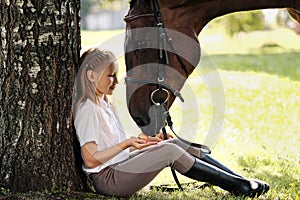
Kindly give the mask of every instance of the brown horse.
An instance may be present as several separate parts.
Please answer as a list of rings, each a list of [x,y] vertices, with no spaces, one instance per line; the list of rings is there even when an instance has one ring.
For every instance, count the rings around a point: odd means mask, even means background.
[[[300,22],[300,0],[252,0],[248,1],[234,0],[132,0],[130,3],[130,9],[125,19],[126,23],[125,56],[127,76],[127,97],[128,107],[130,114],[139,127],[148,135],[153,135],[161,129],[164,124],[165,118],[162,116],[171,105],[176,97],[181,97],[179,92],[188,77],[197,65],[199,61],[201,52],[199,42],[197,37],[206,24],[215,18],[229,13],[259,9],[274,8],[287,8],[293,18]],[[153,108],[153,104],[157,106],[159,111]]]

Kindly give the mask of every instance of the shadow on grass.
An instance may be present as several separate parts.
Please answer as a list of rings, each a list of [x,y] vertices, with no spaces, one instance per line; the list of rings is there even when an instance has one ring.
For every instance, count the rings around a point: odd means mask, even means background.
[[[0,200],[52,200],[56,199],[71,200],[79,200],[83,199],[88,200],[122,200],[126,198],[122,198],[110,197],[101,195],[93,193],[85,192],[77,192],[71,191],[73,192],[32,192],[24,193],[0,195]]]

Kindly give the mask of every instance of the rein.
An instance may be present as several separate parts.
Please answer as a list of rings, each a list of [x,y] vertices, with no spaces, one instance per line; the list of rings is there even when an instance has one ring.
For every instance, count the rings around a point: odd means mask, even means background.
[[[130,16],[126,16],[124,17],[124,21],[129,22],[135,20],[139,18],[146,17],[155,17],[155,14],[153,13],[147,13],[145,14],[136,15]]]
[[[189,74],[187,68],[180,56],[178,55],[176,50],[172,42],[172,38],[170,38],[164,26],[164,24],[159,7],[157,0],[152,0],[154,11],[154,13],[149,13],[130,16],[125,16],[124,21],[129,22],[140,18],[147,17],[153,17],[156,19],[159,37],[159,54],[158,52],[159,63],[158,76],[156,81],[152,80],[145,80],[132,77],[125,77],[125,83],[149,84],[153,84],[159,87],[151,93],[150,98],[152,102],[156,107],[158,111],[163,111],[165,119],[165,126],[161,128],[163,133],[165,141],[167,138],[166,126],[168,126],[173,133],[178,139],[187,144],[194,147],[199,148],[203,152],[208,154],[212,153],[209,147],[202,144],[192,143],[178,136],[175,132],[173,128],[173,124],[167,105],[170,96],[170,92],[176,97],[178,97],[184,103],[184,99],[179,91],[173,88],[166,83],[165,84],[164,75],[165,71],[163,66],[169,64],[168,55],[166,50],[167,44],[171,48],[173,52],[175,52],[176,57],[181,67],[185,73],[187,78]],[[155,93],[160,91],[166,92],[167,96],[165,100],[161,102],[156,102],[153,97]],[[179,189],[183,190],[179,181],[176,174],[175,170],[171,169],[174,179]]]

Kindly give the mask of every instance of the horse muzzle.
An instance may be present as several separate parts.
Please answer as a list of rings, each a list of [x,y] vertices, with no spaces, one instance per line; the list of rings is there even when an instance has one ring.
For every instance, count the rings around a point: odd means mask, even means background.
[[[153,136],[159,132],[165,125],[166,121],[166,116],[165,114],[167,111],[163,104],[158,104],[160,105],[152,105],[149,110],[148,113],[149,118],[149,122],[147,123],[143,122],[147,125],[141,126],[139,126],[143,133],[149,136]]]

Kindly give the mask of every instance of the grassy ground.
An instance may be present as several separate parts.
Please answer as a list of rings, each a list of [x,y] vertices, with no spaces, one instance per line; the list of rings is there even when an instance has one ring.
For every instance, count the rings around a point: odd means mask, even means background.
[[[299,153],[300,141],[300,37],[285,29],[263,32],[255,32],[248,34],[240,34],[233,38],[227,38],[220,30],[206,29],[199,36],[203,50],[209,55],[208,59],[203,58],[200,65],[216,67],[222,81],[221,89],[225,96],[225,117],[221,132],[214,135],[207,132],[211,126],[212,113],[215,108],[211,99],[211,90],[202,78],[206,75],[201,73],[201,69],[197,69],[187,83],[194,96],[185,96],[186,99],[196,99],[198,108],[198,118],[194,120],[191,112],[183,113],[185,119],[181,118],[181,111],[174,103],[173,116],[180,116],[174,118],[175,128],[196,126],[192,140],[202,142],[208,137],[215,137],[212,155],[226,165],[245,176],[264,180],[269,183],[271,187],[270,191],[258,199],[283,199],[300,200],[300,157]],[[195,189],[191,186],[187,187],[185,192],[165,192],[147,189],[149,185],[174,184],[170,169],[166,169],[147,186],[130,199],[134,200],[141,199],[222,199],[234,200],[243,198],[232,196],[216,187],[209,187],[202,189]],[[55,194],[31,194],[17,195],[21,199],[50,199],[54,196],[61,199],[113,199],[90,193],[86,194],[78,193],[57,193]],[[96,46],[111,37],[122,33],[122,31],[105,31],[103,32],[82,32],[82,44],[84,49],[90,46]],[[179,175],[180,181],[188,184],[191,180]],[[121,71],[125,71],[122,57],[120,58]]]
[[[216,137],[212,155],[219,160],[245,176],[264,180],[271,184],[271,191],[258,199],[300,199],[300,163],[299,159],[300,137],[300,44],[300,37],[296,35],[290,30],[280,29],[274,31],[258,32],[243,34],[230,38],[213,29],[207,29],[199,36],[202,48],[209,57],[201,61],[200,67],[212,66],[216,67],[221,78],[225,95],[225,118],[222,130]],[[205,135],[210,127],[213,110],[209,88],[201,78],[201,70],[196,70],[196,75],[192,75],[188,83],[197,99],[198,105],[199,118],[193,121],[193,115],[189,113],[183,113],[185,119],[181,118],[180,109],[173,109],[173,115],[180,117],[173,119],[178,127],[184,126],[191,127],[195,126],[185,121],[198,124],[196,133],[192,139],[202,143],[209,135]],[[150,190],[146,187],[131,199],[243,199],[232,196],[217,188],[206,188],[202,190],[194,190],[188,187],[187,192],[174,192],[170,193]],[[166,169],[148,185],[174,184],[170,170]],[[180,182],[191,182],[191,180],[179,175]],[[106,33],[111,36],[112,32],[104,32],[102,38],[106,38]],[[120,32],[113,32],[119,35]],[[92,45],[87,42],[87,46]]]
[[[226,108],[224,125],[221,134],[218,135],[218,140],[212,154],[216,158],[245,176],[264,180],[271,184],[271,191],[259,199],[300,199],[300,163],[299,159],[300,135],[300,75],[299,71],[300,67],[300,62],[299,53],[294,52],[292,53],[273,54],[233,55],[212,55],[211,58],[218,67],[224,85]],[[207,132],[210,127],[210,122],[212,110],[209,93],[205,87],[200,88],[198,94],[201,98],[198,103],[200,112],[200,123],[197,127],[199,140],[195,137],[194,139],[201,142],[201,134]],[[238,199],[219,191],[215,192],[215,188],[190,193],[188,199]],[[165,174],[161,174],[152,184],[173,183],[170,172],[166,170]],[[172,197],[176,194],[167,194],[168,199],[182,199],[187,197],[181,196]],[[188,181],[184,177],[180,177],[183,182]],[[144,194],[149,195],[146,191]]]

